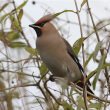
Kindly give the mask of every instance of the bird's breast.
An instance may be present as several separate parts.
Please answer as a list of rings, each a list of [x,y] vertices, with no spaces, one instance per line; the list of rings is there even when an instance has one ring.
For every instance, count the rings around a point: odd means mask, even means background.
[[[61,52],[60,50],[53,47],[53,49],[50,48],[49,50],[49,46],[48,48],[42,48],[42,52],[40,48],[39,53],[41,57],[41,58],[46,65],[49,69],[55,76],[62,77],[66,76],[66,73],[68,72],[66,72],[64,67],[65,63],[64,56],[61,56],[64,54],[60,54],[64,52],[63,51]]]

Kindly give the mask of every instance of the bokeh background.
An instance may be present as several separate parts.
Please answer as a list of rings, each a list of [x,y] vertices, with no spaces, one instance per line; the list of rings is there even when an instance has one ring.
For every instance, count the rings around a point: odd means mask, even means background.
[[[62,89],[59,85],[54,82],[48,81],[48,88],[54,96],[53,98],[44,87],[44,83],[51,73],[50,73],[43,77],[48,71],[47,69],[41,60],[36,50],[36,41],[37,37],[34,31],[29,28],[29,24],[35,23],[38,20],[43,16],[50,13],[54,14],[55,13],[61,12],[65,10],[71,10],[76,11],[75,0],[26,0],[28,1],[22,0],[0,0],[0,61],[0,110],[58,110],[85,110],[84,102],[82,96],[70,87],[63,93]],[[88,0],[92,16],[94,20],[95,26],[96,29],[100,38],[100,41],[97,40],[97,36],[92,23],[90,14],[88,11],[87,3],[82,0],[76,0],[79,9],[79,11],[81,7],[80,17],[83,34],[81,37],[80,26],[77,14],[72,12],[65,12],[61,14],[57,17],[52,22],[56,27],[60,33],[71,45],[75,49],[79,59],[84,68],[87,75],[94,75],[90,79],[91,84],[91,88],[94,92],[96,96],[100,97],[101,99],[110,100],[109,91],[110,93],[109,87],[110,59],[109,45],[110,39],[110,0]],[[95,99],[89,102],[88,101],[88,106],[89,110],[108,110],[110,109],[108,101],[99,101]],[[55,98],[62,102],[63,106],[57,103],[54,99]],[[82,51],[82,44],[84,44],[84,51]],[[83,52],[85,57],[85,62],[83,59]],[[104,51],[101,56],[100,51]],[[34,85],[39,82],[40,80],[40,84]],[[88,38],[84,41],[83,38]],[[98,73],[100,75],[95,75]],[[54,109],[52,108],[54,105]],[[107,69],[107,71],[104,70]]]

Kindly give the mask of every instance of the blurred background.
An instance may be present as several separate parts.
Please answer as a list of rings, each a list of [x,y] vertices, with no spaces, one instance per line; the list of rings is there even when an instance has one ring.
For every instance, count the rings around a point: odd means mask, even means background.
[[[45,82],[49,77],[51,73],[48,70],[45,65],[41,60],[36,49],[36,41],[37,37],[33,29],[31,29],[28,25],[34,23],[38,20],[43,16],[50,13],[54,14],[66,10],[66,12],[64,12],[55,18],[52,22],[56,27],[60,33],[71,45],[76,54],[85,70],[85,73],[89,76],[86,78],[90,78],[91,88],[94,92],[94,94],[100,98],[99,101],[95,98],[88,102],[88,110],[110,110],[110,84],[109,80],[110,74],[110,53],[109,49],[110,45],[110,0],[87,0],[69,0],[9,0],[0,0],[0,110],[62,110],[85,110],[85,105],[83,100],[83,96],[79,94],[81,93],[75,88],[69,87],[64,92],[60,86],[54,82],[48,81],[46,88],[45,86]],[[78,7],[81,24],[79,23],[78,14],[68,11],[70,10],[77,11],[76,4]],[[80,29],[80,28],[82,29],[82,34]],[[64,103],[61,106],[60,103]],[[49,91],[52,93],[50,95]]]

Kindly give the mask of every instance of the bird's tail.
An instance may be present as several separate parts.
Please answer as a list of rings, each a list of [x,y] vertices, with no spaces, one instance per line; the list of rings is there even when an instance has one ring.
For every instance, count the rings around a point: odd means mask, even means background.
[[[84,83],[81,81],[80,81],[76,83],[79,87],[83,88],[84,87]],[[85,86],[87,87],[87,91],[94,95],[93,91],[90,89],[89,85]],[[93,97],[93,96],[87,93],[87,97],[88,99],[92,99]]]

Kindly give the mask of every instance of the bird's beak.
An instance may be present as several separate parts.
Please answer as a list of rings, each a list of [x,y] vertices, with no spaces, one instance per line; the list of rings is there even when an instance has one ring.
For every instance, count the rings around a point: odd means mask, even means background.
[[[35,26],[36,25],[32,24],[28,26],[34,28]]]
[[[36,31],[38,38],[42,33],[41,29],[42,31],[41,27],[36,25],[37,24],[32,24],[28,26],[32,28]]]
[[[34,28],[39,28],[40,29],[42,27],[38,26],[34,25],[36,24],[33,24],[29,25],[29,27]]]

